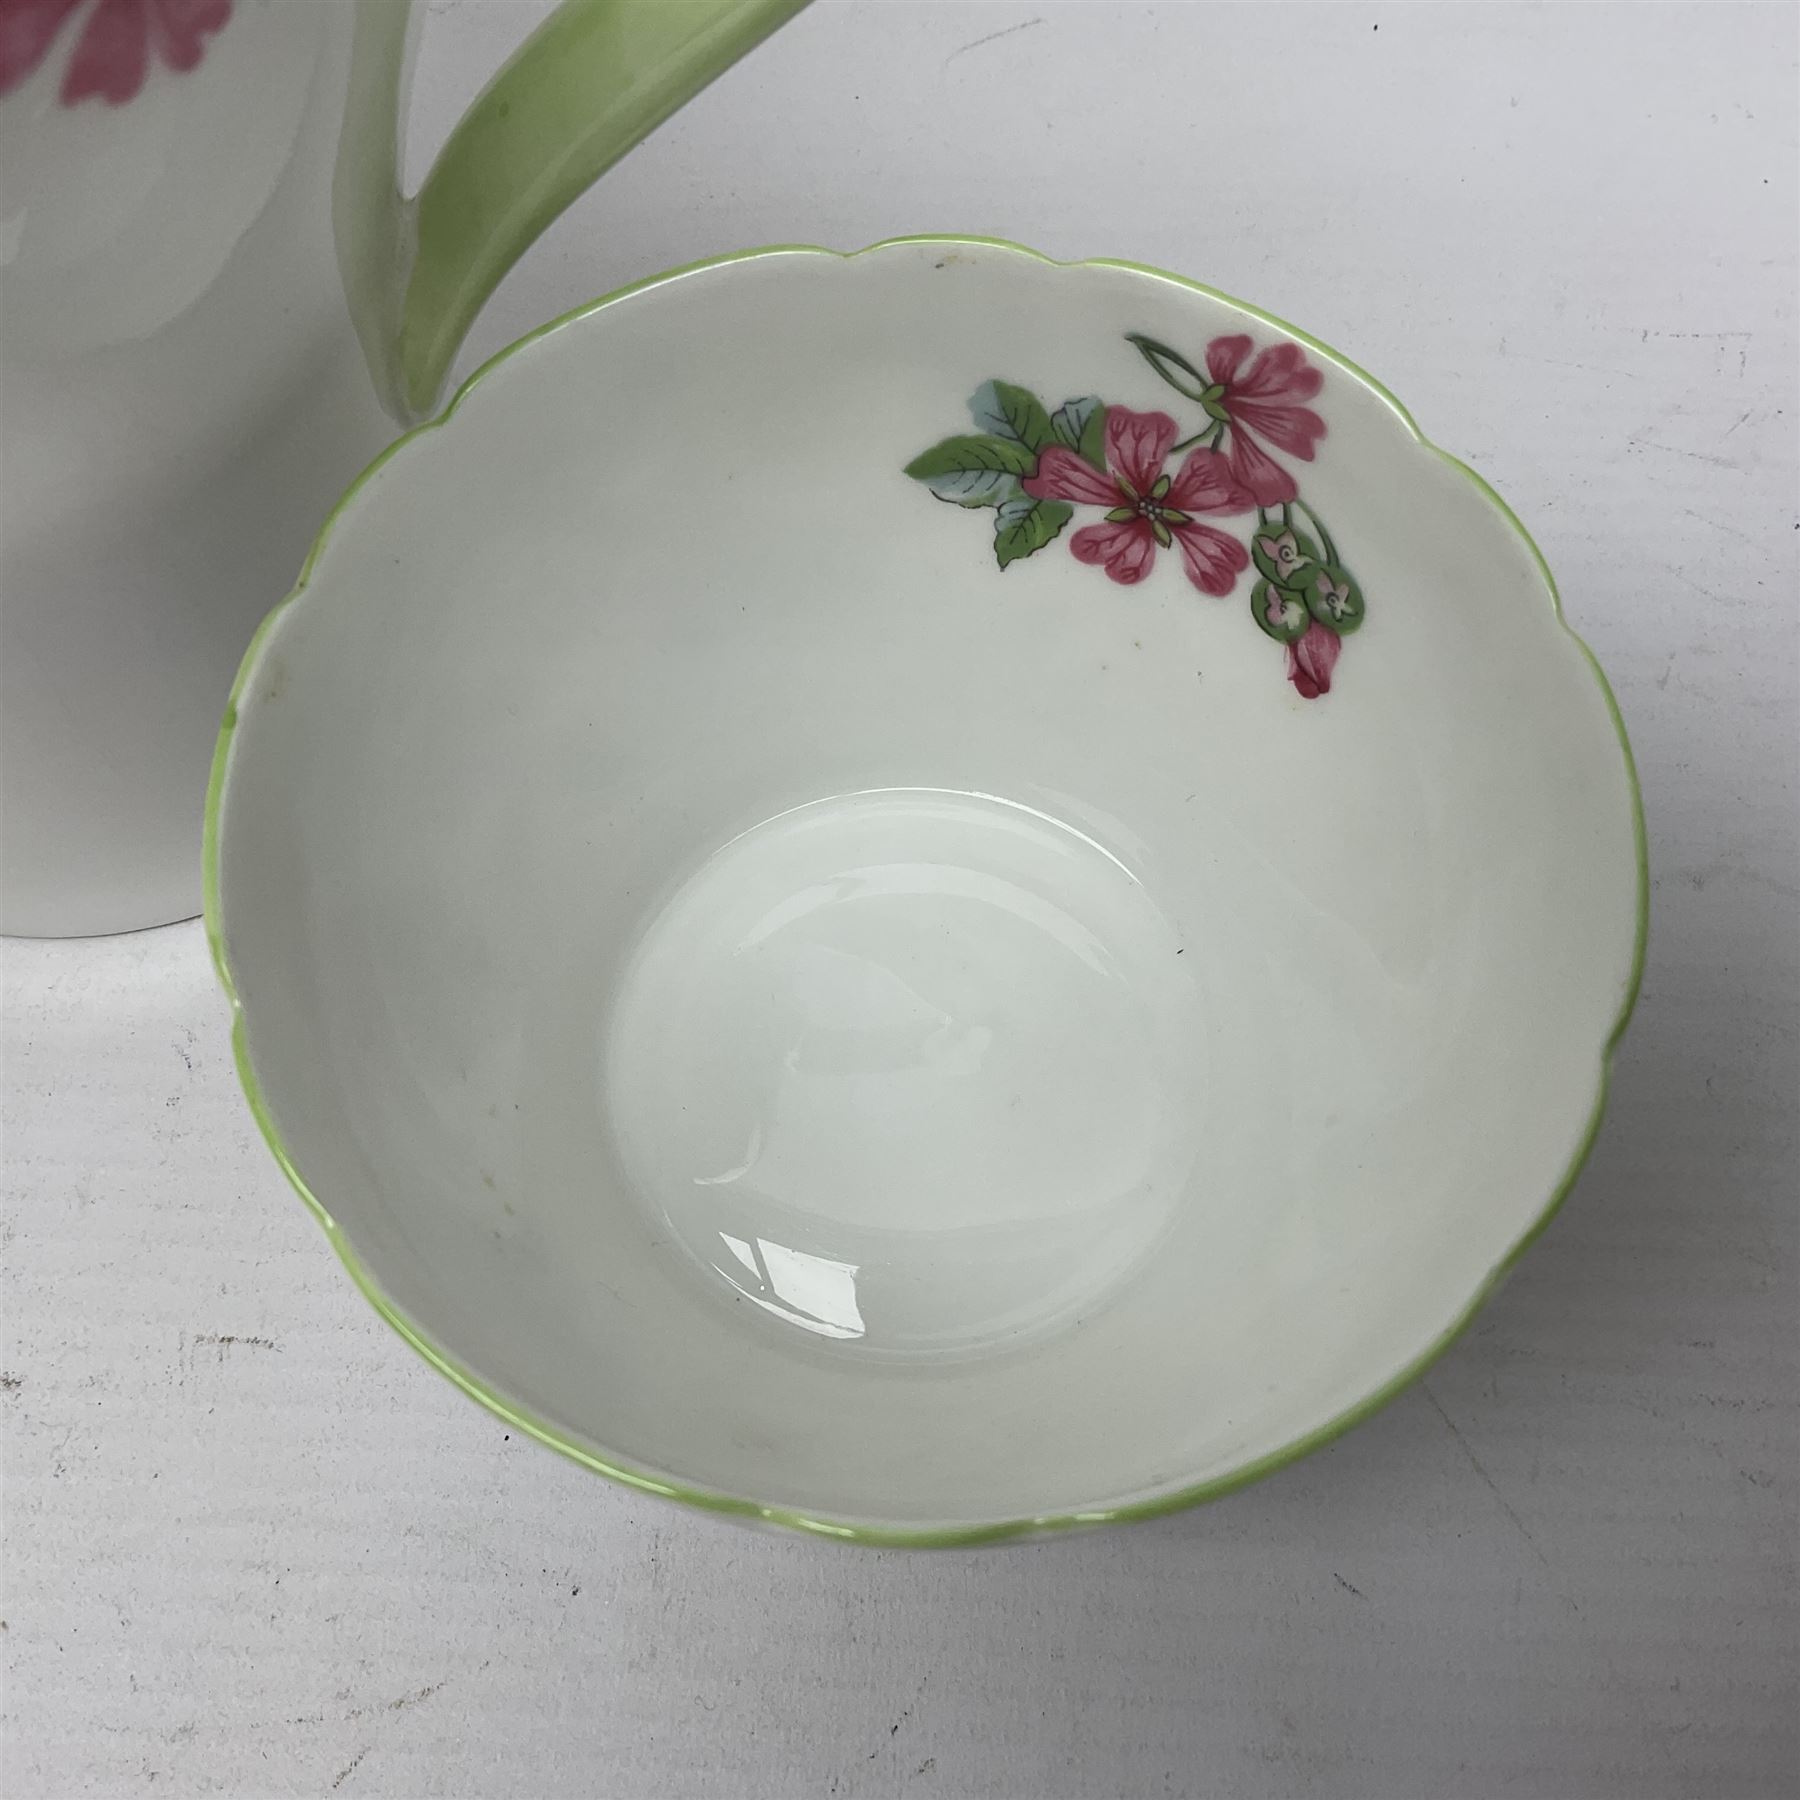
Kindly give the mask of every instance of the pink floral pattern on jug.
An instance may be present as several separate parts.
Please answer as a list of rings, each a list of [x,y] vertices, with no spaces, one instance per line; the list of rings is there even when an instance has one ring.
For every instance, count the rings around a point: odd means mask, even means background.
[[[177,73],[195,69],[204,57],[207,37],[220,31],[231,17],[233,0],[0,0],[0,97],[22,84],[42,63],[74,15],[82,15],[58,97],[65,107],[93,97],[115,107],[129,102],[143,89],[153,57]]]
[[[1295,474],[1270,451],[1309,464],[1328,426],[1310,406],[1323,382],[1299,345],[1284,341],[1259,350],[1247,333],[1214,338],[1205,350],[1203,370],[1166,344],[1133,332],[1127,338],[1166,384],[1200,410],[1197,427],[1188,437],[1171,414],[1105,404],[1096,396],[1068,400],[1053,413],[1024,387],[994,379],[981,385],[969,403],[976,431],[944,439],[908,464],[905,472],[942,500],[967,508],[995,509],[995,557],[1002,570],[1056,539],[1081,505],[1105,509],[1100,520],[1080,526],[1068,540],[1072,555],[1129,587],[1150,576],[1159,550],[1179,549],[1188,582],[1209,598],[1227,597],[1253,562],[1258,576],[1250,593],[1250,614],[1261,630],[1284,647],[1287,679],[1307,701],[1329,694],[1343,639],[1364,621],[1364,600],[1324,523],[1302,498]],[[1201,517],[1227,518],[1255,512],[1257,523],[1248,543]]]

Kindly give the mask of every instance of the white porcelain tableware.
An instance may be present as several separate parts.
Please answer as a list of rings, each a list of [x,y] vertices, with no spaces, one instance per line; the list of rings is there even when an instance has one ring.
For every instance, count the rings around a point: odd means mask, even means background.
[[[430,411],[463,334],[495,284],[539,231],[601,171],[804,0],[567,0],[468,110],[414,200],[400,198],[397,164],[414,11],[400,0],[0,0],[0,931],[65,936],[154,925],[198,911],[200,818],[212,738],[232,673],[257,622],[292,582],[317,518],[395,428]]]
[[[942,1543],[1144,1515],[1222,1491],[1323,1441],[1392,1394],[1444,1347],[1568,1189],[1590,1141],[1640,963],[1646,889],[1635,780],[1612,701],[1517,520],[1353,365],[1260,312],[1149,269],[1052,263],[998,243],[911,239],[855,255],[780,248],[683,271],[613,297],[516,346],[355,486],[245,662],[214,767],[207,909],[253,1105],[277,1153],[374,1303],[438,1366],[497,1412],[594,1468],[702,1504],[868,1541]]]

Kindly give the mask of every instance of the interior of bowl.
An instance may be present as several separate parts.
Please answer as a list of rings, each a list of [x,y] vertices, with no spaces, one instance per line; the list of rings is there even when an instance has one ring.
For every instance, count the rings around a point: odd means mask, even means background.
[[[244,668],[216,775],[212,925],[242,1012],[247,1076],[277,1146],[392,1315],[481,1396],[588,1461],[690,1494],[738,1497],[774,1515],[919,1536],[1123,1512],[1218,1488],[1326,1434],[1422,1365],[1562,1193],[1591,1133],[1639,952],[1641,879],[1630,763],[1606,694],[1517,524],[1356,370],[1252,311],[1148,270],[1050,263],[1002,246],[910,241],[857,255],[777,251],[696,269],[617,297],[518,347],[358,485]]]

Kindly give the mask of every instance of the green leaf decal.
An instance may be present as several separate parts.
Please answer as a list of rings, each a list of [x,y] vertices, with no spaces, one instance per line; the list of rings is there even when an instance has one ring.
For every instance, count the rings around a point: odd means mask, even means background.
[[[947,503],[993,511],[994,557],[1001,570],[1041,550],[1066,532],[1081,505],[1103,514],[1106,524],[1072,534],[1085,563],[1106,531],[1139,533],[1141,557],[1126,579],[1144,574],[1157,550],[1188,550],[1188,575],[1211,592],[1225,571],[1191,533],[1218,534],[1192,517],[1206,495],[1179,504],[1188,490],[1161,468],[1130,478],[1108,465],[1108,420],[1139,417],[1090,393],[1066,398],[1052,413],[1032,390],[997,378],[984,381],[968,399],[974,430],[944,439],[906,465],[905,472]],[[1272,504],[1245,493],[1235,511],[1255,510],[1255,523],[1213,550],[1252,564],[1250,609],[1258,630],[1286,649],[1287,674],[1302,699],[1328,694],[1341,639],[1357,632],[1365,617],[1364,595],[1341,561],[1331,534],[1280,463],[1287,497]],[[1249,404],[1254,427],[1259,395],[1302,390],[1320,379],[1297,346],[1258,353],[1250,368],[1262,371],[1247,398],[1237,372],[1256,346],[1248,333],[1217,340],[1199,365],[1167,343],[1133,330],[1124,339],[1185,403],[1153,416],[1179,452],[1204,444],[1215,468],[1223,465],[1219,444],[1245,427],[1236,414]],[[1307,413],[1308,433],[1291,453],[1306,461],[1325,421]],[[1188,411],[1188,402],[1205,416],[1174,427],[1167,416]],[[1208,364],[1232,365],[1215,381]],[[1080,501],[1038,497],[1044,493],[1078,495]]]
[[[1169,346],[1140,333],[1128,333],[1127,337],[1166,383],[1190,400],[1202,402],[1212,385],[1208,377],[1183,356]]]
[[[1054,500],[1038,500],[1023,495],[1002,504],[997,512],[995,527],[995,555],[1002,570],[1015,560],[1032,554],[1052,541],[1062,530],[1072,516],[1073,510],[1068,504]]]
[[[1018,496],[1017,479],[1035,470],[1036,453],[1019,442],[996,436],[959,435],[945,439],[908,463],[904,473],[928,485],[937,498],[966,507],[996,506]]]
[[[970,411],[980,431],[1023,444],[1034,458],[1054,440],[1050,418],[1043,405],[1028,389],[998,381],[987,381],[970,398]]]
[[[1081,456],[1100,472],[1105,472],[1104,437],[1106,408],[1095,396],[1067,400],[1052,417],[1051,426],[1056,440]]]

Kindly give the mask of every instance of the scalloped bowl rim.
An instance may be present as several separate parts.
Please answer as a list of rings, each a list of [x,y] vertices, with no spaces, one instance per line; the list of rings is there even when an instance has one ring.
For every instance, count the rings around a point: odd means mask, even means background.
[[[699,260],[654,274],[572,309],[499,350],[466,379],[440,414],[400,436],[355,478],[320,526],[293,589],[270,610],[244,653],[218,733],[206,798],[203,841],[203,926],[218,978],[232,1009],[233,1064],[256,1124],[283,1174],[313,1214],[354,1283],[381,1318],[432,1367],[506,1424],[613,1482],[707,1511],[830,1539],[886,1547],[949,1547],[989,1544],[1074,1528],[1153,1519],[1232,1493],[1331,1443],[1417,1382],[1463,1333],[1524,1253],[1547,1228],[1576,1182],[1591,1152],[1606,1107],[1616,1051],[1640,992],[1647,940],[1649,877],[1641,787],[1616,697],[1590,648],[1567,622],[1556,584],[1541,550],[1511,507],[1480,474],[1426,437],[1400,399],[1354,361],[1276,314],[1166,269],[1120,258],[1056,259],[1006,239],[962,234],[910,234],[846,252],[804,242],[771,244]],[[1538,572],[1556,624],[1578,648],[1602,697],[1621,750],[1631,804],[1636,867],[1636,917],[1630,965],[1616,1015],[1598,1047],[1592,1104],[1568,1165],[1529,1225],[1476,1288],[1449,1326],[1389,1379],[1323,1423],[1280,1447],[1213,1478],[1123,1504],[965,1525],[905,1527],[841,1520],[671,1480],[596,1453],[500,1394],[438,1345],[386,1296],[326,1206],[301,1177],[249,1059],[247,1019],[225,939],[219,892],[219,818],[240,704],[276,622],[301,601],[338,520],[386,463],[452,422],[465,398],[505,362],[542,338],[631,296],[701,272],[767,257],[806,254],[849,260],[907,244],[1010,252],[1056,268],[1109,268],[1149,277],[1238,308],[1295,339],[1386,403],[1414,442],[1465,477],[1510,526]]]

